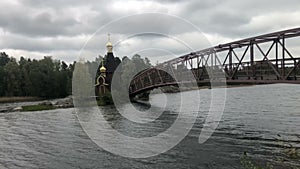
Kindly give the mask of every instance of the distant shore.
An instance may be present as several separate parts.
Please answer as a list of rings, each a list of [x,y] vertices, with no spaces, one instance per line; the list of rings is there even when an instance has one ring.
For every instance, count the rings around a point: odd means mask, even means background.
[[[71,96],[69,96],[65,98],[60,98],[56,99],[46,100],[42,98],[34,97],[1,97],[0,100],[1,98],[0,104],[3,104],[0,108],[0,113],[16,112],[25,111],[38,111],[55,109],[64,108],[70,108],[74,107],[73,102],[73,100]]]
[[[8,103],[21,102],[25,102],[36,101],[40,101],[45,100],[45,99],[37,97],[18,97],[15,96],[11,97],[0,97],[0,103]]]

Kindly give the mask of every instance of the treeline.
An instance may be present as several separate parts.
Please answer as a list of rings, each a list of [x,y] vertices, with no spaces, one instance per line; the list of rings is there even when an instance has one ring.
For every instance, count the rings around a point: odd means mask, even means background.
[[[72,94],[72,76],[77,62],[68,65],[64,61],[54,60],[50,57],[45,57],[41,60],[31,59],[26,59],[22,56],[18,62],[14,57],[10,57],[4,52],[0,52],[0,97],[5,96],[33,96],[45,98],[58,98],[65,97]],[[95,78],[99,76],[99,69],[103,60],[104,65],[109,68],[111,63],[116,65],[114,66],[121,66],[120,72],[120,83],[131,80],[129,77],[139,72],[140,70],[148,68],[151,66],[150,61],[147,57],[143,59],[140,55],[136,54],[131,59],[126,56],[123,57],[122,60],[115,56],[114,61],[110,61],[107,56],[99,56],[92,62],[89,61],[85,62],[89,70],[90,75]]]
[[[50,57],[45,57],[40,60],[33,59],[33,60],[22,57],[17,62],[15,58],[9,57],[6,53],[2,52],[0,54],[0,96],[33,96],[45,98],[58,98],[67,96],[71,94],[72,74],[74,68],[74,64],[67,64],[58,60],[54,60]]]

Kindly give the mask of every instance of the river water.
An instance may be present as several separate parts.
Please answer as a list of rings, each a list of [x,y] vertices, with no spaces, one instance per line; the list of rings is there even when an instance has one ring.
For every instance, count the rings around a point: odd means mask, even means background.
[[[13,112],[0,114],[0,168],[103,168],[107,169],[122,168],[226,168],[241,168],[241,158],[246,151],[250,161],[264,167],[268,162],[276,168],[300,168],[300,157],[294,158],[288,153],[294,149],[299,150],[300,146],[300,85],[276,84],[273,85],[265,85],[230,88],[226,89],[227,93],[225,109],[220,124],[212,136],[203,144],[198,144],[198,138],[209,108],[207,99],[202,99],[203,106],[199,109],[197,120],[190,132],[180,143],[170,150],[157,156],[140,159],[125,158],[106,151],[93,142],[82,129],[73,108],[34,112]],[[172,106],[178,105],[176,99],[181,94],[156,94],[151,96],[150,102],[158,110],[166,98],[173,101],[167,103],[170,109],[166,109],[157,122],[147,129],[147,125],[141,126],[134,125],[116,113],[116,109],[109,107],[100,107],[101,111],[105,113],[106,118],[114,128],[125,134],[136,137],[151,136],[163,131],[171,125],[176,118],[176,109],[172,110]],[[210,94],[210,89],[200,89],[200,95],[204,98]],[[190,95],[192,100],[194,91],[187,91],[185,95]],[[134,105],[141,110],[145,108],[141,105]],[[185,114],[194,113],[185,108]]]

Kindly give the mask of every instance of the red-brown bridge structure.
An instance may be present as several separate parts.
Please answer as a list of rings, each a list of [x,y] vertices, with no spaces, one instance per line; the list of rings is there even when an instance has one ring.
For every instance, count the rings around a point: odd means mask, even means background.
[[[300,44],[300,28],[295,28],[287,30],[266,34],[232,42],[193,52],[165,62],[154,67],[145,70],[137,74],[130,83],[129,90],[129,95],[132,96],[160,87],[172,85],[177,85],[180,83],[188,83],[190,78],[194,78],[198,85],[209,85],[212,81],[217,82],[222,82],[226,81],[227,84],[261,84],[284,83],[291,83],[300,84],[300,56],[294,56],[290,49],[297,47],[295,44]],[[189,76],[187,71],[192,72],[193,77]]]

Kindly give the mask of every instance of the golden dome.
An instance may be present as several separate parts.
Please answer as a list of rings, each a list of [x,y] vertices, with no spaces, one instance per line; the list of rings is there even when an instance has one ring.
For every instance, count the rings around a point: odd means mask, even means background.
[[[113,46],[111,42],[110,41],[106,43],[106,47],[112,47]]]
[[[104,60],[102,58],[101,64],[102,66],[100,68],[100,72],[106,72],[106,68],[104,66],[103,62]]]
[[[100,72],[106,72],[106,69],[103,65],[100,69]]]

